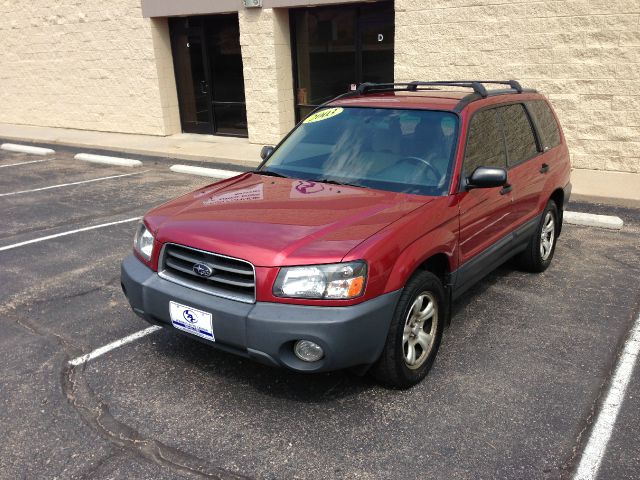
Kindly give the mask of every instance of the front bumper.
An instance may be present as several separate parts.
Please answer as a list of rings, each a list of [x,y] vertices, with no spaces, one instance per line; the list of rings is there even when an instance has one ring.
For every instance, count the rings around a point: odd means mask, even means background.
[[[261,302],[249,304],[217,297],[191,289],[163,279],[132,255],[123,260],[121,268],[121,281],[123,289],[135,313],[151,323],[172,327],[169,312],[169,302],[174,301],[211,313],[215,342],[193,337],[214,347],[268,364],[303,372],[319,372],[372,364],[376,361],[382,352],[390,324],[401,290],[389,293],[357,305],[341,307],[323,307]],[[293,354],[293,344],[300,339],[310,340],[320,345],[325,353],[324,358],[314,363],[303,362]]]

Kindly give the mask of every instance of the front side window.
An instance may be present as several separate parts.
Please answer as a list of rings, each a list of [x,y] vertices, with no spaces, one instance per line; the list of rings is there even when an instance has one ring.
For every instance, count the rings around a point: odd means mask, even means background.
[[[530,122],[526,112],[522,104],[511,104],[499,108],[503,124],[508,156],[508,163],[510,167],[519,164],[531,158],[537,154],[537,146],[534,133]]]
[[[543,100],[537,100],[526,103],[528,109],[534,118],[534,121],[540,134],[545,150],[552,148],[560,144],[560,132],[555,118],[548,104]]]
[[[262,167],[261,171],[313,181],[347,184],[397,192],[427,195],[447,195],[453,166],[458,130],[458,117],[451,112],[378,108],[330,107],[318,111],[305,119],[277,149]]]
[[[501,128],[497,111],[494,107],[490,109],[482,110],[473,115],[470,122],[463,166],[465,176],[470,176],[476,168],[481,166],[490,167],[506,168],[506,159],[503,134]]]

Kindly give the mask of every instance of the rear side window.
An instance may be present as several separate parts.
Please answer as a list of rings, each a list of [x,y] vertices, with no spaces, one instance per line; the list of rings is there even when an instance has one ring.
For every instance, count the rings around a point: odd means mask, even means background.
[[[464,174],[468,176],[472,174],[475,169],[480,166],[506,168],[506,159],[503,136],[498,117],[497,108],[478,111],[472,118],[470,122],[464,161],[463,165],[464,169]]]
[[[509,166],[513,166],[523,162],[531,158],[537,154],[537,146],[534,133],[528,116],[522,104],[514,104],[504,106],[499,108],[503,123],[508,156],[508,162]]]
[[[531,113],[540,135],[543,146],[545,150],[552,148],[560,144],[560,132],[555,118],[548,104],[543,100],[538,100],[525,103],[528,109]]]

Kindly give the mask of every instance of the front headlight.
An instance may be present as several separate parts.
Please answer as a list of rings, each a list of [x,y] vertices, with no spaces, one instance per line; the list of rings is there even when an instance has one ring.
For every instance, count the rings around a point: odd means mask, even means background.
[[[352,299],[363,294],[366,282],[367,270],[366,262],[361,261],[344,263],[281,268],[273,288],[274,296],[282,297],[316,299]]]
[[[153,248],[154,239],[153,236],[142,222],[138,226],[134,239],[134,248],[142,257],[148,261],[151,259]]]

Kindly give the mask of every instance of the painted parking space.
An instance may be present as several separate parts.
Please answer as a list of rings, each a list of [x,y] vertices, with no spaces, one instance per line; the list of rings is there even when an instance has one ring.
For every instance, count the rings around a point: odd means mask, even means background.
[[[73,478],[84,477],[99,478],[101,469],[108,477],[119,471],[138,478],[177,478],[172,472],[131,455],[87,426],[66,394],[64,370],[68,360],[116,338],[125,336],[139,329],[139,323],[131,321],[130,310],[123,301],[119,283],[119,262],[130,250],[135,222],[48,239],[0,253],[0,347],[2,406],[0,415],[6,433],[0,449],[3,460],[1,478]],[[0,244],[21,240],[33,240],[47,235],[76,230],[87,224],[117,219],[132,211],[139,213],[169,198],[207,183],[192,177],[166,173],[162,167],[148,176],[146,182],[108,188],[95,182],[80,194],[57,190],[7,199],[2,203],[3,221]],[[0,163],[5,164],[28,161],[28,157],[0,152]],[[84,164],[72,166],[81,170],[72,174],[92,176],[100,167]],[[39,173],[42,177],[59,182],[66,174],[56,173],[54,165],[53,171]],[[14,175],[12,184],[23,190],[29,183]],[[12,169],[7,168],[2,173],[7,176]],[[43,163],[40,168],[50,168]]]
[[[14,165],[13,167],[3,169],[0,178],[0,194],[7,194],[15,191],[42,188],[58,184],[78,182],[123,173],[133,173],[130,171],[124,171],[116,167],[88,168],[78,168],[77,162],[58,154],[44,162],[35,163],[35,161],[44,159],[42,157],[26,156],[16,158],[3,151],[0,155],[5,161],[0,165]]]
[[[556,478],[571,472],[573,450],[617,345],[626,328],[625,316],[632,307],[624,299],[632,297],[637,288],[633,281],[639,269],[621,273],[618,264],[637,261],[637,252],[619,252],[606,236],[592,242],[588,230],[576,228],[565,231],[553,268],[538,277],[503,268],[481,283],[457,305],[452,327],[446,332],[440,356],[427,381],[408,392],[399,393],[380,388],[366,378],[361,379],[344,372],[311,377],[291,374],[213,351],[170,330],[87,366],[85,381],[97,396],[85,401],[106,401],[124,424],[133,425],[142,437],[157,439],[193,456],[205,444],[223,468],[252,477],[290,478],[306,467],[310,478],[349,477],[412,478],[416,463],[443,478]],[[132,362],[146,382],[143,388],[134,388],[134,380],[118,374]],[[605,277],[612,290],[601,292],[601,279]]]
[[[66,178],[101,178],[106,176],[129,175],[101,181],[10,196],[0,197],[0,206],[4,213],[4,224],[0,232],[0,247],[29,240],[40,236],[51,235],[74,229],[69,226],[78,228],[141,215],[147,210],[161,202],[207,184],[214,180],[174,174],[164,169],[155,169],[130,176],[131,170],[126,168],[114,169],[66,160],[64,167],[51,165],[36,167],[43,171],[39,175],[47,180],[45,187],[64,184]],[[11,183],[14,191],[30,190],[34,188],[31,180],[16,175]]]
[[[28,160],[22,161],[17,161],[13,163],[1,163],[0,165],[0,169],[3,168],[9,168],[22,166],[29,165],[37,163],[41,163],[48,162],[54,160],[54,158],[49,158],[51,159]]]
[[[610,439],[600,465],[597,478],[605,479],[609,478],[624,479],[634,479],[638,477],[640,462],[640,448],[638,448],[638,433],[640,429],[640,391],[640,368],[637,361],[623,401]]]
[[[132,313],[119,287],[119,261],[130,252],[135,221],[59,237],[0,253],[0,351],[3,406],[0,416],[8,434],[0,449],[7,477],[112,477],[118,473],[137,478],[247,477],[252,478],[416,478],[418,472],[437,478],[570,478],[594,409],[638,305],[639,218],[625,217],[625,228],[618,232],[566,226],[552,267],[542,275],[525,274],[504,266],[459,300],[434,369],[426,381],[407,393],[382,389],[369,379],[342,372],[311,376],[291,374],[218,352],[166,328],[116,346],[90,361],[71,366],[68,362],[150,327]],[[31,238],[119,219],[209,182],[206,178],[175,174],[164,166],[112,187],[96,182],[80,196],[44,191],[42,203],[11,203],[2,218],[18,232],[10,240]],[[634,430],[616,429],[602,467],[603,479],[634,471]],[[619,420],[632,428],[637,401],[623,404]],[[90,174],[103,167],[84,164],[77,167]],[[42,222],[48,217],[57,225],[53,229]],[[638,395],[632,380],[628,395]]]

